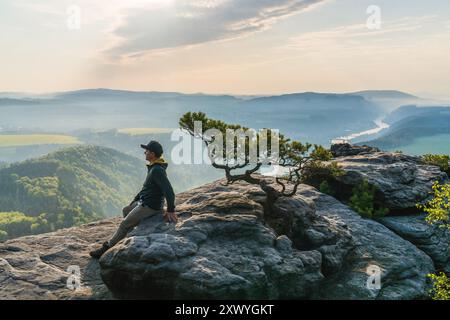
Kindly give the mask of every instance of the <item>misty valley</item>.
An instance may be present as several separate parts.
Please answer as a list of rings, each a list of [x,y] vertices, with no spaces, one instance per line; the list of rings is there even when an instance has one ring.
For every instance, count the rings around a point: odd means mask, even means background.
[[[188,110],[205,111],[221,120],[243,124],[256,129],[269,128],[280,129],[281,133],[304,142],[317,143],[328,147],[333,139],[351,136],[351,142],[369,145],[387,150],[412,150],[414,154],[439,153],[449,153],[446,132],[450,133],[450,107],[440,106],[427,107],[403,106],[407,103],[426,104],[426,100],[398,92],[363,92],[351,94],[329,94],[307,93],[261,97],[248,97],[189,95],[175,93],[133,92],[99,89],[54,94],[46,97],[28,96],[10,98],[0,97],[0,156],[1,196],[0,211],[17,213],[2,216],[5,226],[12,230],[6,238],[32,233],[38,233],[118,215],[120,211],[120,205],[133,195],[142,182],[145,168],[142,149],[138,147],[141,143],[152,140],[160,141],[166,149],[165,159],[172,164],[170,151],[179,141],[171,141],[171,131],[178,127],[178,116]],[[223,177],[220,173],[209,165],[181,165],[170,165],[169,174],[176,192],[182,192]],[[80,150],[90,150],[91,163],[98,163],[99,172],[77,166],[73,161]],[[118,171],[108,172],[109,160],[103,160],[101,153],[119,151],[115,157],[131,160]],[[15,219],[26,221],[26,226],[22,231],[14,230],[10,223]],[[120,197],[107,201],[110,188]],[[441,139],[443,144],[431,144],[422,139]],[[379,118],[389,124],[377,130]],[[66,166],[73,172],[67,175],[61,174]],[[58,157],[58,165],[49,160]],[[82,149],[98,145],[99,149]],[[78,188],[67,186],[78,182]]]

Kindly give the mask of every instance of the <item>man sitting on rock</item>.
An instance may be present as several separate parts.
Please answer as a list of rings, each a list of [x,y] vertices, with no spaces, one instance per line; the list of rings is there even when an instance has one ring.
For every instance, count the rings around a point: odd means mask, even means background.
[[[167,199],[167,212],[163,214],[165,220],[171,222],[177,222],[177,216],[175,213],[175,196],[170,182],[166,174],[167,162],[162,158],[163,150],[161,144],[156,141],[151,141],[146,145],[141,145],[145,150],[146,160],[151,163],[147,165],[148,169],[147,176],[142,189],[128,206],[123,208],[123,214],[124,218],[115,234],[110,240],[106,242],[99,249],[89,252],[93,258],[99,259],[107,250],[111,248],[121,240],[136,226],[144,219],[159,213],[163,213],[164,197]]]

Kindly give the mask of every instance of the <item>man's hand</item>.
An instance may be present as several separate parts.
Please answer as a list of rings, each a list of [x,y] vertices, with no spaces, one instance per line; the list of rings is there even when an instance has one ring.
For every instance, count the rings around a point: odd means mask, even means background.
[[[175,224],[178,220],[178,218],[176,214],[174,213],[176,212],[166,212],[165,211],[164,216],[165,221],[171,222],[175,222]]]

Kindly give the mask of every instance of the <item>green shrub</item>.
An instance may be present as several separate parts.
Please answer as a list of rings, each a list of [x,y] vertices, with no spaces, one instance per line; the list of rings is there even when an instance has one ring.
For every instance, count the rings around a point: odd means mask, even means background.
[[[8,235],[7,232],[6,232],[2,230],[0,230],[0,242],[3,241],[4,241],[8,239]]]
[[[442,228],[450,229],[449,217],[450,213],[450,184],[440,184],[439,182],[435,182],[432,188],[434,197],[424,205],[417,203],[417,207],[428,214],[425,220],[431,225],[435,224]],[[442,272],[438,274],[428,274],[428,276],[433,282],[433,287],[430,291],[430,295],[433,300],[450,300],[450,281],[445,273]]]
[[[319,187],[319,191],[325,194],[332,196],[336,195],[335,194],[334,190],[331,187],[328,182],[329,181],[324,180],[320,185]]]
[[[305,174],[313,176],[323,176],[323,175],[331,177],[337,177],[342,175],[345,173],[339,166],[337,162],[326,163],[321,161],[313,161],[308,165],[307,170]]]
[[[376,208],[374,202],[376,190],[377,190],[375,186],[370,185],[367,180],[365,180],[354,188],[351,196],[349,202],[349,206],[355,211],[365,218],[376,218],[384,216],[388,213],[389,209],[381,207]]]
[[[415,205],[420,209],[427,213],[426,221],[430,224],[436,224],[441,227],[450,229],[449,217],[450,213],[450,184],[440,184],[439,182],[435,182],[432,188],[433,192],[433,198],[424,205],[420,204]]]
[[[446,274],[442,272],[438,274],[428,274],[428,276],[433,282],[433,287],[430,291],[430,295],[433,300],[450,300],[450,281],[446,275]]]
[[[313,186],[319,189],[321,188],[320,185],[324,181],[331,181],[345,173],[339,166],[337,162],[331,162],[313,161],[306,166],[302,176],[302,182]]]
[[[445,155],[444,155],[425,154],[422,158],[422,162],[427,165],[430,165],[439,166],[440,170],[444,172],[448,172],[449,168],[449,166],[450,156],[446,155]]]

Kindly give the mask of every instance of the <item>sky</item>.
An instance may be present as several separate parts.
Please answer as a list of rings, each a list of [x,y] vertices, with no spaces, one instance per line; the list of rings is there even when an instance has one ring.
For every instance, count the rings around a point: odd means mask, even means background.
[[[0,92],[32,92],[41,93],[93,88],[106,88],[143,91],[172,91],[188,93],[235,94],[276,94],[311,91],[320,92],[346,92],[381,89],[399,90],[423,96],[450,97],[450,0],[407,0],[144,0],[0,0]]]

